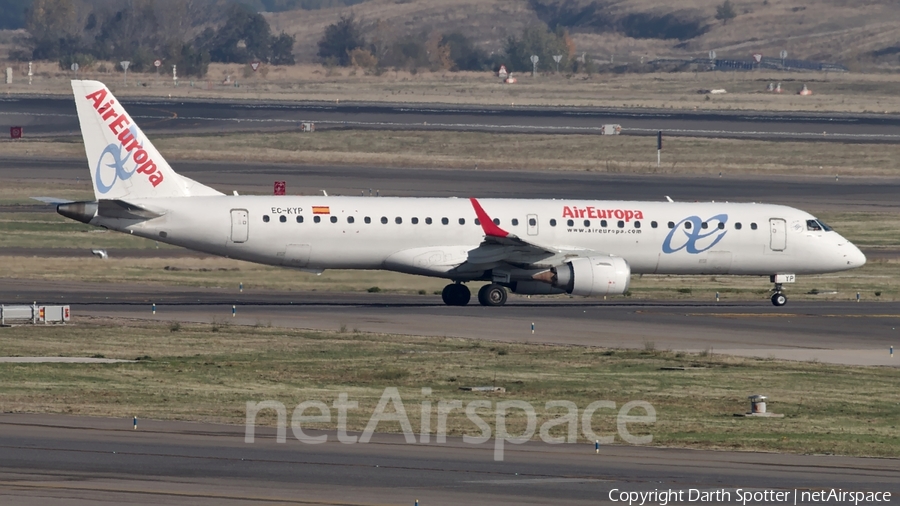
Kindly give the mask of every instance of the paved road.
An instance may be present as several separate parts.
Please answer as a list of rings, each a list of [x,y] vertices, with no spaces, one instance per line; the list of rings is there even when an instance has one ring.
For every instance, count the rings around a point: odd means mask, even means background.
[[[243,291],[204,288],[16,280],[0,281],[0,302],[5,304],[56,303],[71,304],[75,315],[111,316],[166,321],[209,322],[227,320],[248,326],[263,322],[281,326],[337,331],[341,326],[371,332],[431,336],[447,336],[505,341],[601,346],[619,348],[642,348],[651,342],[656,348],[697,352],[707,350],[717,353],[858,365],[879,365],[900,367],[900,358],[891,358],[888,347],[900,345],[900,303],[799,301],[777,309],[767,301],[745,303],[667,302],[608,302],[566,297],[528,298],[512,295],[507,306],[500,308],[444,306],[438,296],[305,292]],[[157,314],[151,315],[151,302],[156,304]],[[234,304],[237,316],[231,317]]]
[[[193,101],[159,99],[127,99],[122,102],[144,131],[158,133],[278,130],[297,130],[301,122],[312,121],[320,128],[451,130],[567,133],[598,133],[602,124],[613,123],[622,125],[624,135],[655,135],[657,130],[664,130],[667,135],[714,137],[763,138],[851,142],[895,142],[899,139],[900,115],[868,115],[738,112],[700,112],[633,109],[452,106],[409,104],[345,104],[302,102]],[[73,99],[57,97],[0,97],[0,123],[23,126],[27,136],[53,136],[75,134],[79,131]]]
[[[421,506],[471,504],[512,505],[567,505],[609,503],[610,490],[628,491],[681,490],[686,500],[690,489],[729,492],[732,500],[704,504],[735,504],[737,489],[794,493],[794,489],[892,492],[895,501],[900,488],[897,460],[681,450],[608,445],[596,456],[591,445],[549,445],[539,442],[506,446],[503,461],[493,461],[493,442],[472,446],[452,437],[444,444],[405,444],[402,436],[377,434],[369,444],[338,444],[335,433],[325,433],[331,441],[320,445],[306,445],[290,437],[286,443],[275,443],[274,430],[259,428],[254,444],[244,443],[244,427],[176,422],[140,421],[138,431],[131,429],[131,420],[0,414],[0,502],[19,505],[123,503],[191,505],[261,503],[335,505],[413,504],[419,499]],[[770,501],[750,504],[787,504]]]
[[[799,178],[786,176],[748,177],[672,175],[623,175],[576,172],[500,171],[465,169],[430,169],[424,170],[369,167],[320,166],[265,163],[236,163],[183,161],[173,164],[176,171],[226,193],[233,191],[269,194],[274,180],[285,180],[290,194],[319,194],[324,189],[331,195],[369,195],[369,189],[382,195],[405,196],[524,198],[617,199],[663,201],[667,195],[678,201],[705,201],[762,202],[797,206],[812,211],[827,209],[892,211],[900,209],[900,178],[874,177],[869,178],[824,176]],[[32,180],[71,183],[81,181],[88,192],[89,168],[86,161],[78,160],[4,157],[0,161],[0,179]]]

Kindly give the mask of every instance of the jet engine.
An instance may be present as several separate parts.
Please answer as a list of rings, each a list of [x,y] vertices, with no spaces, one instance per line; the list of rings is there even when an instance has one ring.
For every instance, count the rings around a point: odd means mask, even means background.
[[[578,257],[564,264],[534,275],[532,279],[546,283],[547,288],[554,288],[569,294],[589,297],[594,296],[616,295],[623,294],[629,288],[631,270],[627,262],[624,258],[612,256]],[[531,289],[530,293],[553,293],[557,290],[538,291],[529,283],[520,283],[522,288]],[[523,293],[516,289],[516,293]]]

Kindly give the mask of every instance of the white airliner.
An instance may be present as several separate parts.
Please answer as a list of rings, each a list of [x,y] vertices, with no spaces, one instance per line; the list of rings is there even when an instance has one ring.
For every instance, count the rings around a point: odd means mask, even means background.
[[[58,204],[58,213],[78,221],[203,252],[260,263],[314,271],[329,269],[378,269],[450,279],[442,294],[447,305],[466,305],[471,297],[465,282],[488,282],[478,292],[479,303],[490,307],[505,304],[508,290],[521,294],[570,294],[590,297],[622,294],[628,290],[631,274],[707,274],[769,276],[774,284],[773,305],[780,306],[787,302],[781,284],[794,282],[796,275],[828,273],[861,267],[867,260],[858,248],[809,213],[786,206],[743,203],[694,203],[580,200],[413,198],[314,196],[229,196],[175,173],[102,82],[72,81],[74,96],[95,192],[96,201]]]

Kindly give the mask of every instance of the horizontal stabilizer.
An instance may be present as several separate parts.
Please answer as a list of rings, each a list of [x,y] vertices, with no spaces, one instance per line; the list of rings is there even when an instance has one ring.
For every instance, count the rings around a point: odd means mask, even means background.
[[[33,200],[39,201],[49,205],[53,205],[66,204],[74,202],[75,201],[70,200],[57,198],[53,197],[29,197]]]
[[[101,201],[77,202],[68,202],[57,205],[57,212],[61,215],[83,223],[89,223],[96,217],[125,220],[146,221],[163,215],[121,200],[99,200]]]

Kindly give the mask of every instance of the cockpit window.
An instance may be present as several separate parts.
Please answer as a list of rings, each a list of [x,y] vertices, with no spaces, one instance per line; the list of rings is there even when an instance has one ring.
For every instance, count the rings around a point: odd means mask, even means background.
[[[827,232],[832,231],[831,227],[819,220],[811,219],[806,222],[808,231],[823,231]]]

